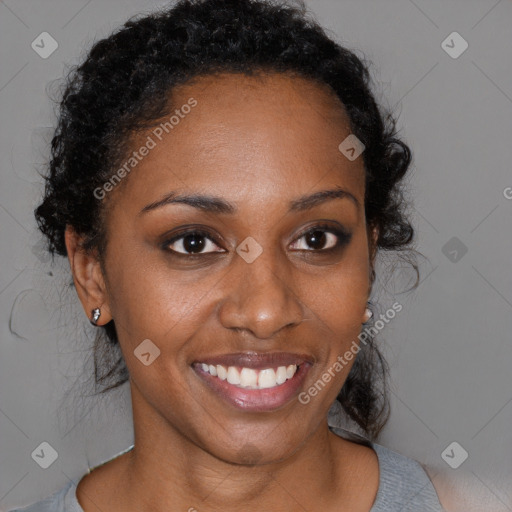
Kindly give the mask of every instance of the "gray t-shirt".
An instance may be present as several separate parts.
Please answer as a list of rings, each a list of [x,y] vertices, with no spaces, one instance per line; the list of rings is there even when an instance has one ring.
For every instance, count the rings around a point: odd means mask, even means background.
[[[378,492],[374,504],[369,512],[443,512],[436,492],[428,476],[419,463],[412,459],[395,452],[379,444],[369,443],[378,455],[380,475]],[[25,508],[12,510],[9,512],[84,512],[76,498],[76,488],[78,483],[71,481],[62,488],[47,498]]]

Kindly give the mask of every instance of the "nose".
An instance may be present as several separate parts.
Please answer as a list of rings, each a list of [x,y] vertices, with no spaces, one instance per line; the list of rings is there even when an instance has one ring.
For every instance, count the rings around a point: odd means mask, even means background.
[[[286,266],[286,258],[281,255],[275,256],[272,251],[264,250],[262,254],[251,263],[247,263],[243,258],[238,257],[233,264],[232,274],[228,277],[232,283],[226,290],[226,296],[219,309],[220,322],[225,328],[238,330],[249,331],[251,335],[259,339],[273,338],[282,328],[297,325],[304,319],[304,308],[291,281],[293,276],[291,269]]]

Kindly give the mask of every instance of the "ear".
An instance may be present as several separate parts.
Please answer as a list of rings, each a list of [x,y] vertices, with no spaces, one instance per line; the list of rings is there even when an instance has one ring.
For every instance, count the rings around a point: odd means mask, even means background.
[[[377,252],[379,233],[379,227],[374,225],[369,226],[367,231],[368,235],[369,260],[370,266],[370,277],[373,273]],[[369,289],[368,294],[370,294],[373,283],[373,279],[371,279],[370,285]]]
[[[379,234],[379,230],[378,226],[374,225],[369,227],[368,230],[369,254],[370,263],[373,269],[377,252],[377,245]]]
[[[77,293],[88,319],[92,318],[92,310],[100,307],[101,315],[97,325],[103,325],[112,320],[105,281],[99,260],[96,254],[84,250],[81,243],[82,239],[74,230],[71,226],[67,225],[65,232],[65,241],[69,263]]]

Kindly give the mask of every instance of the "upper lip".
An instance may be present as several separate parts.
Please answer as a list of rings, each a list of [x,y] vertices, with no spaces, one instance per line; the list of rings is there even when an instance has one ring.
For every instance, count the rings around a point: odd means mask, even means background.
[[[234,353],[215,356],[208,356],[196,359],[193,363],[203,363],[211,365],[221,365],[226,367],[235,366],[256,369],[275,368],[281,366],[298,365],[305,363],[313,364],[313,358],[307,355],[284,352],[273,352],[269,353],[253,352],[243,352],[241,353]]]

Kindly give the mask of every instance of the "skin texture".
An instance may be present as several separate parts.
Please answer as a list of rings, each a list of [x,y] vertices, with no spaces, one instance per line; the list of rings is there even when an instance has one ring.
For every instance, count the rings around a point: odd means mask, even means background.
[[[305,406],[295,398],[274,412],[241,412],[210,390],[190,367],[193,361],[204,357],[244,351],[303,353],[315,360],[300,391],[308,389],[357,340],[371,286],[370,279],[377,233],[367,228],[364,211],[364,167],[362,157],[350,162],[337,148],[351,130],[342,104],[328,87],[299,77],[273,73],[261,77],[227,74],[198,78],[173,90],[173,110],[194,97],[196,105],[107,197],[106,227],[108,241],[103,266],[96,256],[80,250],[79,237],[68,226],[65,243],[77,291],[88,318],[93,307],[101,307],[100,326],[114,318],[130,377],[135,438],[133,450],[97,468],[79,482],[77,496],[85,512],[103,510],[172,511],[176,510],[231,511],[292,510],[300,503],[307,511],[369,511],[377,493],[379,473],[376,452],[329,433],[326,416],[351,367],[345,367]],[[185,204],[170,204],[141,214],[141,209],[171,192],[216,195],[236,205],[236,214],[208,213]],[[308,244],[303,232],[323,222],[351,233],[350,242],[327,255]],[[188,225],[208,230],[216,241],[205,240],[203,255],[189,262],[169,250],[185,252],[181,239],[166,247],[164,242]],[[288,212],[289,202],[307,194],[338,187],[352,194],[358,203],[347,198],[330,199],[302,212]],[[145,367],[134,354],[135,347],[148,338],[162,351],[152,364]],[[236,253],[236,247],[250,235],[264,250],[250,265]],[[325,248],[334,245],[338,236],[326,232]],[[133,143],[137,149],[151,131]]]

